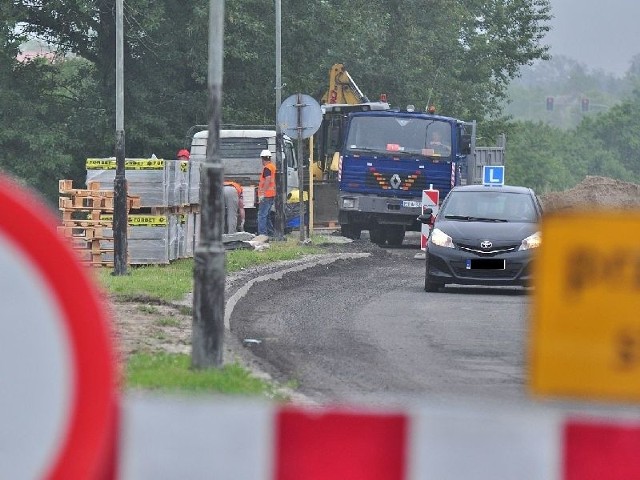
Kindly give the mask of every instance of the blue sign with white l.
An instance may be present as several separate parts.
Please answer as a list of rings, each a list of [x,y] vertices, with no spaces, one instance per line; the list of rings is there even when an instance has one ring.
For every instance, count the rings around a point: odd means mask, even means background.
[[[504,166],[483,166],[483,185],[500,186],[504,186]]]

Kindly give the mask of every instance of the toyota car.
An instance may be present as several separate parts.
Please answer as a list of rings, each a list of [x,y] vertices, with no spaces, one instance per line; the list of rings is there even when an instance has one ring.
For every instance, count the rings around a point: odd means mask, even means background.
[[[429,209],[417,219],[423,223],[431,225],[426,252],[425,292],[435,291],[447,284],[498,286],[529,286],[531,279],[531,267],[532,253],[541,243],[539,224],[543,209],[533,190],[519,186],[495,186],[469,185],[454,187],[447,195],[434,219]]]

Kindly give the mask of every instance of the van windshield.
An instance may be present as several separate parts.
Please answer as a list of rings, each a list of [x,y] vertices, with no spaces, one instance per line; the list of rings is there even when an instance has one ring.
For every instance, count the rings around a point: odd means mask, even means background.
[[[229,137],[220,139],[220,153],[222,158],[254,158],[259,159],[261,150],[268,149],[268,140],[264,138]]]

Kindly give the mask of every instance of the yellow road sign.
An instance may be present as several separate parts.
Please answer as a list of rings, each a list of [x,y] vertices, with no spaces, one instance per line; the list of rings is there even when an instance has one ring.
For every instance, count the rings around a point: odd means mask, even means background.
[[[530,371],[529,382],[532,393],[542,395],[580,397],[626,401],[640,399],[640,211],[598,211],[550,214],[542,222],[542,244],[536,254],[535,263],[530,340]]]

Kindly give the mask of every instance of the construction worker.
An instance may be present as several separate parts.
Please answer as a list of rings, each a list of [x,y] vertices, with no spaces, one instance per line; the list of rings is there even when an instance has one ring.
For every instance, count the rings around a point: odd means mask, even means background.
[[[225,229],[225,233],[232,234],[244,230],[245,213],[243,201],[243,190],[242,186],[235,182],[231,181],[224,181],[224,197],[226,225]]]
[[[189,160],[190,158],[190,154],[188,150],[184,149],[180,149],[177,153],[177,159],[180,160]]]
[[[275,232],[271,218],[270,213],[275,201],[276,191],[276,168],[271,159],[271,152],[266,149],[261,151],[260,155],[262,164],[262,171],[259,182],[258,191],[259,208],[258,211],[258,235],[262,235],[273,236]]]

